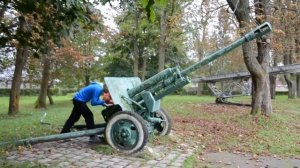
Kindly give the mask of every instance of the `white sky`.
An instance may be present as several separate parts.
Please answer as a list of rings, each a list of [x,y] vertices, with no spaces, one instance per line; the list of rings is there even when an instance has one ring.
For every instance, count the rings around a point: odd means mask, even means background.
[[[118,27],[114,20],[115,19],[113,18],[117,16],[119,12],[115,9],[118,7],[119,3],[118,1],[112,1],[111,4],[114,7],[111,7],[109,3],[104,4],[106,5],[99,4],[99,5],[95,7],[100,10],[102,15],[104,16],[104,25],[105,25],[116,31],[118,31]]]

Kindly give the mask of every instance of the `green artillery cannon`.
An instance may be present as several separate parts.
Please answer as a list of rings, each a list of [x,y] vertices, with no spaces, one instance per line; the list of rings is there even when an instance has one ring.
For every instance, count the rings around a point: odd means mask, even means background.
[[[13,142],[14,144],[35,143],[57,140],[104,133],[107,141],[112,147],[124,153],[130,154],[140,151],[146,144],[148,139],[148,135],[154,133],[160,135],[165,135],[169,134],[172,126],[171,120],[167,113],[160,106],[160,99],[167,95],[188,84],[191,81],[187,75],[192,72],[211,62],[239,46],[245,43],[271,32],[271,27],[269,23],[264,23],[231,44],[213,53],[197,63],[183,70],[180,67],[168,68],[162,71],[150,78],[142,82],[138,77],[108,77],[104,78],[106,84],[110,93],[114,103],[119,105],[123,110],[114,112],[114,113],[101,128],[54,135],[26,139]],[[9,143],[0,143],[0,145],[4,145]]]
[[[107,123],[105,131],[105,136],[108,143],[114,148],[126,153],[133,153],[142,149],[147,142],[148,136],[151,133],[156,133],[160,135],[166,135],[170,132],[172,124],[169,116],[164,110],[160,108],[160,99],[167,95],[188,84],[191,81],[187,75],[192,72],[211,62],[239,46],[245,43],[271,32],[271,27],[269,23],[264,23],[231,44],[213,53],[202,60],[183,70],[179,67],[168,68],[162,71],[148,79],[142,82],[138,77],[108,77],[104,78],[106,84],[114,102],[116,104],[120,105],[123,111],[118,112],[113,115]]]

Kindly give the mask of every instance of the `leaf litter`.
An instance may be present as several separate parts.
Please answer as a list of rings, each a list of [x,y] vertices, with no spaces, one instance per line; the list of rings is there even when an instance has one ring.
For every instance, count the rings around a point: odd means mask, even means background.
[[[237,138],[242,141],[243,139],[254,135],[253,131],[243,127],[242,126],[227,119],[225,120],[219,119],[221,115],[223,115],[228,118],[233,118],[242,116],[247,115],[250,111],[249,107],[229,105],[219,104],[213,104],[190,104],[186,106],[187,109],[193,111],[195,115],[189,116],[177,116],[173,117],[174,123],[173,130],[181,137],[185,137],[186,140],[193,139],[199,142],[204,146],[206,151],[221,151],[223,146],[226,142],[228,137],[232,136]],[[216,117],[206,118],[201,116],[204,115],[210,115]]]

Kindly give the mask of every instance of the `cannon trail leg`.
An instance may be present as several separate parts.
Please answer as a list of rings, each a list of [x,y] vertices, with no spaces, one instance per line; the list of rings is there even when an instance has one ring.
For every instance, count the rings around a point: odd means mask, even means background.
[[[0,143],[0,146],[5,145],[13,144],[18,145],[26,145],[39,143],[46,142],[54,141],[58,140],[62,140],[79,137],[92,135],[101,134],[104,132],[104,128],[95,128],[97,129],[93,129],[81,131],[72,132],[68,133],[58,134],[53,135],[45,136],[38,137],[25,139],[19,140],[12,142],[6,142]]]

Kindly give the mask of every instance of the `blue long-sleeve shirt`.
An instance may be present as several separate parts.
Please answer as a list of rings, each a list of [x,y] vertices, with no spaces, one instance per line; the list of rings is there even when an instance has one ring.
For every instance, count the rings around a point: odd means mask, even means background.
[[[93,106],[100,105],[104,105],[105,102],[99,98],[102,93],[103,93],[103,89],[101,85],[100,84],[96,82],[92,82],[91,84],[85,87],[80,90],[75,94],[74,99],[81,102],[86,102],[84,103],[91,101],[91,105]]]

